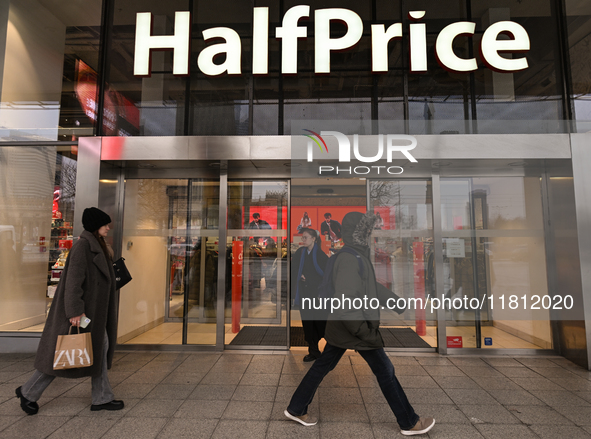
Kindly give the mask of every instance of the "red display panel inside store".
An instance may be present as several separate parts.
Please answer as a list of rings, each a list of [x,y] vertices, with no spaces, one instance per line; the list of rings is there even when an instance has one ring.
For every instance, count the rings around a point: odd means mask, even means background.
[[[257,228],[276,230],[287,230],[287,207],[281,207],[281,225],[278,227],[279,218],[277,206],[258,206],[254,207],[252,206],[249,208],[242,207],[242,224],[244,224],[246,229],[255,229],[258,227],[253,224],[254,219],[253,214],[257,213],[260,215],[259,219],[261,225]],[[263,226],[264,222],[268,223],[268,226]],[[274,239],[276,243],[278,238],[274,237]]]
[[[322,224],[325,220],[324,216],[327,212],[331,214],[331,221],[336,221],[340,226],[344,217],[347,213],[355,211],[365,213],[367,208],[363,206],[295,206],[291,208],[291,224],[290,237],[291,241],[300,244],[300,239],[297,237],[301,236],[300,230],[304,226],[316,230],[322,234]],[[321,239],[322,243],[322,249],[328,254],[331,244],[324,239]]]

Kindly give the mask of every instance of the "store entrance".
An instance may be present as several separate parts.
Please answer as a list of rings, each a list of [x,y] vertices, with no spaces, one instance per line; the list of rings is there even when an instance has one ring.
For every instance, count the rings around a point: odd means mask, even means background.
[[[122,238],[122,254],[134,279],[122,292],[120,300],[119,344],[183,345],[187,344],[212,346],[216,345],[216,313],[219,243],[219,181],[212,179],[144,179],[126,179],[125,189],[124,220]]]
[[[119,343],[149,345],[195,345],[234,349],[288,347],[287,318],[287,235],[288,181],[231,181],[227,183],[227,198],[221,199],[220,181],[216,179],[126,179],[122,244],[122,254],[135,279],[122,291],[119,324]],[[221,207],[227,214],[227,226],[222,234],[219,227]],[[220,235],[226,235],[225,241],[220,241]]]
[[[379,217],[370,239],[371,259],[379,282],[408,304],[398,312],[384,308],[381,313],[382,334],[387,348],[436,350],[446,335],[460,339],[464,348],[506,348],[547,349],[552,347],[549,311],[535,311],[516,319],[494,301],[516,295],[547,294],[541,188],[538,177],[475,178],[441,178],[438,183],[441,190],[441,280],[435,278],[437,256],[434,241],[433,182],[429,177],[392,180],[341,179],[275,180],[229,180],[222,197],[220,178],[127,178],[125,185],[123,229],[121,234],[122,254],[135,279],[122,290],[119,325],[119,343],[149,345],[195,345],[220,349],[272,349],[305,346],[301,315],[288,297],[289,261],[301,242],[301,228],[307,226],[319,231],[322,251],[331,256],[343,246],[338,229],[346,212],[370,210]],[[432,300],[439,285],[446,299],[487,299],[478,311],[461,306],[438,315],[437,308],[410,306],[410,300]],[[220,230],[220,215],[227,217],[225,230]]]
[[[226,270],[225,301],[225,313],[226,329],[223,343],[227,349],[288,347],[287,311],[288,247],[287,234],[288,226],[288,182],[284,180],[242,180],[228,182],[228,223],[226,251],[231,261]]]
[[[446,335],[459,341],[458,348],[498,349],[552,349],[553,345],[550,309],[542,307],[525,307],[515,305],[517,298],[523,303],[536,297],[545,297],[549,294],[546,258],[542,179],[536,174],[529,176],[441,178],[441,218],[443,257],[443,294],[454,302],[452,309],[445,311]],[[471,301],[482,304],[477,307],[467,305]],[[510,307],[509,300],[515,300]]]
[[[403,300],[425,298],[430,291],[434,289],[432,186],[430,179],[370,180],[356,178],[346,179],[291,179],[291,254],[295,253],[302,243],[300,229],[307,226],[317,230],[321,234],[320,246],[326,254],[332,257],[344,246],[341,233],[342,218],[349,212],[356,211],[365,213],[369,210],[379,217],[370,238],[370,257],[375,269],[377,281]],[[408,307],[400,312],[382,309],[380,330],[387,349],[422,350],[434,351],[437,346],[437,316],[427,311],[416,311]],[[299,309],[291,309],[292,346],[307,346],[303,336],[302,319]],[[294,266],[292,262],[292,277],[294,274]],[[301,336],[297,338],[298,328]]]

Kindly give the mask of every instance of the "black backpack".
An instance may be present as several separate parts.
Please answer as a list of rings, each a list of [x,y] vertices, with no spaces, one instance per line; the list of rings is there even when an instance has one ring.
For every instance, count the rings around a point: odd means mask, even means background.
[[[362,278],[364,278],[364,265],[361,257],[357,251],[350,247],[344,246],[343,248],[329,258],[325,269],[322,281],[318,288],[318,295],[321,299],[333,297],[335,292],[333,280],[333,269],[338,256],[343,253],[348,253],[356,257],[359,267],[359,273]]]

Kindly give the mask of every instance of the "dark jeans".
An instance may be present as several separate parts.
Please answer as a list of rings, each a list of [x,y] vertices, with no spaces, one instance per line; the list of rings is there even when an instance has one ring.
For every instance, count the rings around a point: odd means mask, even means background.
[[[412,429],[419,420],[419,416],[415,413],[395,375],[394,367],[382,348],[374,350],[363,350],[357,351],[368,364],[376,377],[382,392],[395,416],[400,427],[404,430]],[[321,356],[314,363],[296,390],[287,409],[292,415],[301,416],[307,413],[308,406],[312,401],[316,391],[325,376],[334,369],[347,349],[335,347],[327,343]]]
[[[326,320],[302,320],[302,324],[304,332],[305,339],[308,344],[309,348],[309,354],[319,357],[321,353],[318,347],[319,341],[324,337],[326,325]]]

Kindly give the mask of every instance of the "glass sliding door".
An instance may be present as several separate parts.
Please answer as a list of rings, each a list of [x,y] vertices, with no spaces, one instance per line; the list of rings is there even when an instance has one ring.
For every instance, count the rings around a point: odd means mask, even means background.
[[[119,343],[138,344],[183,344],[216,345],[216,320],[219,201],[219,181],[203,179],[128,179],[126,183],[122,254],[134,279],[121,292],[119,327]]]
[[[317,243],[319,247],[318,251],[322,251],[329,257],[335,255],[344,245],[342,233],[342,226],[343,218],[350,212],[358,212],[365,213],[367,209],[367,180],[358,178],[291,178],[290,239],[290,258],[292,258],[299,248],[304,244],[302,228],[310,228],[317,231],[319,235]],[[302,316],[301,304],[296,301],[297,292],[292,287],[290,306],[290,347],[308,347]],[[292,279],[297,276],[300,264],[292,259],[291,268]],[[317,344],[321,351],[325,345],[325,340],[321,339]],[[295,279],[292,285],[296,284]]]
[[[288,346],[287,331],[287,284],[288,240],[287,235],[288,213],[288,181],[242,181],[228,182],[228,230],[226,246],[227,261],[226,272],[225,320],[226,324],[225,337],[225,344],[232,348],[273,346],[284,347]]]
[[[371,245],[371,255],[378,281],[401,299],[395,302],[400,313],[390,309],[381,310],[381,331],[387,347],[412,348],[437,348],[437,317],[435,312],[408,305],[416,300],[425,300],[434,294],[435,289],[433,240],[432,188],[430,180],[373,180],[369,182],[369,205],[372,212],[379,217],[372,234]]]
[[[452,302],[446,314],[446,336],[461,337],[462,348],[476,348],[552,349],[552,341],[549,311],[542,309],[532,309],[537,296],[541,301],[548,296],[541,187],[539,177],[489,177],[485,178],[441,178],[441,202],[444,273],[444,296]]]

